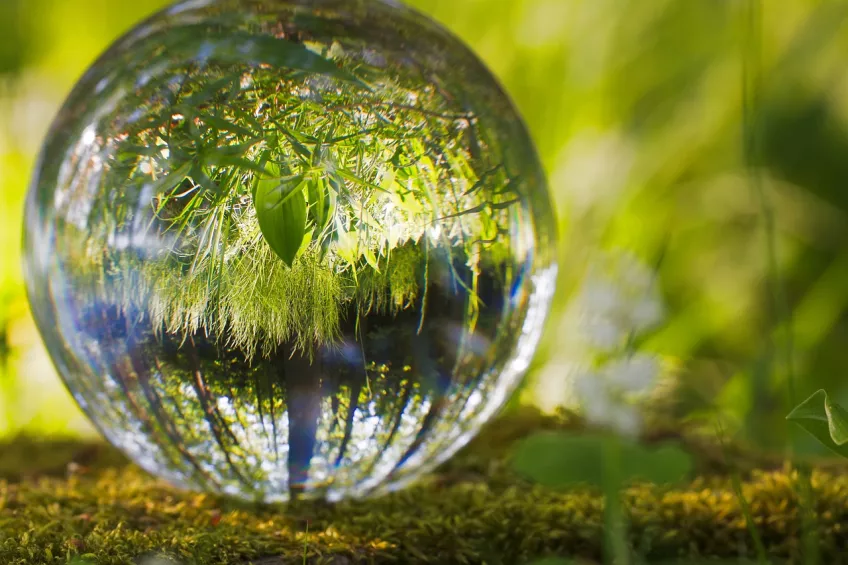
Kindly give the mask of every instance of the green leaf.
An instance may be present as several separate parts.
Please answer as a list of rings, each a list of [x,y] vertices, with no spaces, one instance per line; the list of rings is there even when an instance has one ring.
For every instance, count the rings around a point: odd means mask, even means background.
[[[244,143],[232,145],[225,145],[209,148],[205,148],[200,155],[204,163],[222,166],[232,159],[240,159],[244,157],[250,149],[262,140],[258,138],[256,138]]]
[[[170,192],[178,186],[185,180],[192,170],[195,164],[191,162],[187,162],[174,169],[167,175],[161,177],[154,182],[151,188],[151,194],[158,195]]]
[[[350,264],[355,263],[357,259],[358,247],[358,237],[356,232],[349,232],[343,228],[337,225],[336,230],[336,251],[340,257]]]
[[[362,254],[366,261],[375,271],[380,272],[379,265],[376,256],[372,250],[366,247],[362,248]]]
[[[630,457],[630,460],[625,462],[623,468],[629,474],[625,479],[634,480],[640,479],[659,484],[666,484],[677,483],[687,478],[691,473],[693,466],[691,455],[676,445],[666,444],[653,449],[635,445],[626,446],[622,457]]]
[[[260,174],[265,174],[265,169],[258,163],[248,159],[236,156],[207,155],[204,160],[206,164],[218,167],[235,167],[247,171],[251,171]]]
[[[142,146],[131,144],[123,144],[120,151],[118,152],[117,157],[122,160],[129,160],[144,156],[151,157],[161,155],[162,147],[156,145]]]
[[[520,474],[542,485],[552,487],[562,487],[579,484],[600,485],[601,475],[600,471],[603,467],[603,446],[595,437],[583,436],[570,436],[554,432],[540,432],[529,437],[520,442],[514,454],[513,467]]]
[[[250,137],[255,135],[252,131],[238,124],[229,121],[219,116],[212,114],[206,114],[201,117],[209,126],[219,131],[226,131],[247,137]]]
[[[327,181],[321,177],[314,177],[309,180],[307,194],[309,205],[309,211],[319,231],[324,229],[330,219],[328,215],[329,209],[329,203]]]
[[[842,457],[848,458],[848,416],[848,412],[841,406],[830,399],[826,391],[822,389],[816,392],[799,405],[787,416],[787,420],[794,422],[799,425],[824,445]]]
[[[303,175],[280,177],[279,168],[270,162],[266,167],[266,177],[259,180],[254,198],[254,202],[261,231],[266,240],[275,253],[290,267],[304,242],[307,217],[307,207],[303,192],[306,183]]]
[[[326,179],[321,179],[321,185],[326,191],[325,204],[325,219],[323,224],[316,222],[320,228],[318,235],[322,258],[329,248],[334,236],[334,232],[330,227],[335,217],[338,204],[338,197],[336,191],[330,188],[330,181]]]
[[[188,107],[198,107],[206,103],[220,93],[222,90],[231,91],[239,88],[239,82],[241,78],[241,73],[233,73],[211,82],[204,86],[203,88],[187,97],[184,102]]]
[[[309,245],[310,245],[314,238],[315,229],[313,226],[311,229],[305,230],[303,238],[298,252],[296,257],[300,257],[306,250]]]
[[[840,405],[826,398],[825,408],[827,412],[830,433],[831,437],[836,444],[843,447],[848,441],[848,412]]]
[[[270,65],[282,69],[300,70],[328,75],[343,81],[355,83],[367,89],[366,84],[352,74],[339,68],[332,60],[325,58],[310,50],[304,45],[268,35],[259,36],[243,32],[228,32],[216,45],[215,53],[210,57],[223,64],[235,63],[239,64],[249,60]]]
[[[361,87],[370,91],[370,87],[358,77],[340,68],[332,61],[308,49],[305,45],[269,35],[258,35],[247,32],[232,31],[229,25],[212,26],[205,24],[189,24],[170,30],[167,34],[159,33],[156,38],[162,52],[166,52],[174,56],[187,55],[224,65],[240,65],[247,61],[256,64],[268,64],[283,70],[301,71],[325,74],[347,82],[354,83]],[[203,38],[213,47],[209,52],[198,54],[197,50],[198,40]],[[211,98],[217,90],[211,88],[211,92],[203,93],[200,99]],[[219,87],[224,89],[225,82]]]
[[[305,159],[311,159],[312,152],[307,148],[288,130],[284,128],[281,128],[286,137],[295,153],[299,155]]]
[[[604,474],[605,458],[605,446],[612,438],[600,435],[576,435],[560,432],[540,432],[529,437],[519,443],[513,456],[513,467],[520,474],[542,485],[554,488],[564,488],[582,484],[601,487]],[[619,476],[624,483],[640,480],[661,484],[678,482],[690,475],[693,466],[691,455],[671,443],[654,449],[633,443],[621,443]]]
[[[338,167],[335,172],[344,179],[359,185],[370,188],[383,193],[389,193],[391,192],[377,185],[360,178],[350,171],[341,167]]]

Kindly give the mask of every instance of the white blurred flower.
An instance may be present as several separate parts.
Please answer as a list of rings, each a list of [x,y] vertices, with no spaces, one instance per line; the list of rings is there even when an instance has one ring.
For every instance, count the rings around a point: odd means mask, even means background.
[[[630,253],[622,253],[605,259],[590,268],[587,276],[566,315],[575,318],[579,336],[602,351],[613,351],[622,347],[630,336],[640,334],[662,321],[664,310],[653,272]]]
[[[661,322],[664,316],[664,307],[654,272],[630,252],[599,254],[599,259],[591,266],[561,321],[559,328],[560,341],[551,360],[539,375],[535,400],[542,409],[551,411],[562,405],[580,410],[591,425],[607,428],[626,435],[637,435],[641,428],[641,406],[656,388],[661,371],[658,358],[652,355],[634,352],[632,340]]]
[[[628,436],[637,436],[641,429],[641,416],[636,406],[626,403],[620,402],[607,385],[601,375],[594,373],[584,373],[575,382],[575,389],[582,407],[585,419],[591,426],[607,428],[621,435]]]
[[[602,351],[612,351],[621,345],[627,338],[628,332],[622,330],[621,326],[611,317],[600,315],[588,315],[582,321],[582,337],[591,345]]]
[[[589,421],[595,424],[601,424],[607,422],[614,408],[614,403],[609,391],[600,374],[591,371],[578,374],[574,383],[574,389],[586,417]]]
[[[610,315],[615,313],[622,308],[623,295],[620,289],[616,287],[613,281],[603,280],[592,277],[583,284],[584,289],[578,298],[584,302],[583,307],[591,311],[596,312],[602,315]]]
[[[651,298],[637,302],[630,311],[630,320],[634,328],[645,329],[651,328],[661,321],[664,315],[662,303],[655,296]]]
[[[580,373],[575,377],[574,390],[579,407],[590,425],[609,429],[626,436],[637,436],[642,428],[641,401],[652,392],[659,376],[659,366],[654,358],[646,355],[638,355],[627,359],[614,361],[607,364],[600,370]]]
[[[625,359],[612,361],[604,367],[603,374],[610,386],[615,388],[623,393],[636,394],[647,394],[654,388],[660,371],[659,365],[655,357],[644,354],[637,354]]]

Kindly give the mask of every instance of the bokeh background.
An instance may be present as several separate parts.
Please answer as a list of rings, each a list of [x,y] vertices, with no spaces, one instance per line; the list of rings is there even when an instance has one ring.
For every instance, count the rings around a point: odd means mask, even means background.
[[[783,419],[793,404],[822,387],[839,401],[848,401],[848,70],[848,3],[801,0],[768,0],[752,18],[751,3],[723,0],[413,0],[409,3],[440,21],[471,45],[503,82],[528,122],[549,177],[560,220],[560,286],[545,340],[520,400],[548,410],[577,403],[590,415],[605,407],[602,393],[574,388],[581,375],[598,371],[599,355],[609,364],[605,343],[624,331],[632,334],[620,356],[643,355],[656,378],[649,404],[653,419],[713,429],[781,450],[793,434]],[[167,4],[167,0],[0,0],[0,437],[23,433],[94,434],[53,371],[28,312],[19,251],[24,196],[40,145],[52,117],[75,81],[107,45],[139,20]],[[817,445],[798,436],[795,449],[815,451]]]

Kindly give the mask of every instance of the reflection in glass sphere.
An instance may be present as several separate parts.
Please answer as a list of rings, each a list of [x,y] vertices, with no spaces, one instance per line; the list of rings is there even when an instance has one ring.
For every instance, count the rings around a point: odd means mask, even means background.
[[[182,486],[271,501],[297,496],[335,500],[400,487],[457,451],[502,404],[517,385],[534,351],[553,291],[555,227],[543,173],[522,121],[492,76],[459,41],[417,13],[388,2],[333,0],[194,0],[161,12],[118,41],[79,82],[52,126],[28,201],[25,246],[30,298],[49,351],[73,395],[107,438],[149,471]]]

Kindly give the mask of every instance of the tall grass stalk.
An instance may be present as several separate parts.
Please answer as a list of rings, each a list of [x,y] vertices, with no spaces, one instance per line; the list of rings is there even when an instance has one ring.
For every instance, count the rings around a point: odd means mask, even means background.
[[[743,89],[743,127],[745,159],[748,170],[748,179],[760,207],[766,246],[768,274],[767,279],[773,324],[783,330],[776,345],[770,331],[765,333],[768,367],[775,372],[780,367],[785,383],[785,400],[788,404],[787,413],[798,403],[796,380],[794,365],[792,316],[785,289],[785,283],[778,267],[778,242],[773,208],[763,180],[760,166],[761,124],[760,112],[763,87],[762,32],[763,5],[760,0],[747,0],[744,9],[744,16],[742,85]],[[793,483],[798,497],[801,520],[802,549],[804,562],[808,565],[819,565],[820,559],[814,513],[814,496],[810,469],[804,465],[795,465],[797,480]],[[796,451],[794,435],[789,434],[787,448],[790,465]],[[734,477],[734,489],[737,489],[738,478]],[[745,506],[743,496],[740,501]]]
[[[767,259],[767,282],[771,308],[776,316],[778,309],[777,292],[775,286],[777,266],[776,249],[776,238],[773,209],[766,193],[757,157],[759,153],[759,114],[762,79],[762,14],[759,0],[747,0],[743,6],[742,54],[742,133],[744,145],[744,158],[748,181],[758,202],[765,236]],[[744,494],[739,473],[735,471],[732,474],[732,487],[745,519],[746,525],[755,547],[758,562],[762,564],[767,562],[766,554],[762,539],[752,516],[749,502]],[[765,351],[768,375],[774,369],[775,346],[770,332],[765,332]],[[723,430],[719,421],[718,437],[724,451],[726,452],[726,444]],[[759,396],[762,391],[754,389],[754,396]]]
[[[767,564],[768,562],[766,550],[752,513],[750,504],[744,493],[742,486],[742,481],[738,470],[733,470],[731,476],[731,485],[736,498],[746,523],[746,527],[752,540],[757,557],[757,562],[761,565]],[[722,425],[720,415],[717,415],[716,422],[716,435],[720,444],[723,453],[726,455],[728,451],[725,431]]]
[[[621,450],[620,439],[614,435],[604,441],[603,460],[604,522],[604,540],[605,562],[614,565],[630,565],[630,550],[628,542],[627,526],[622,503],[622,480],[620,471],[621,463]]]

